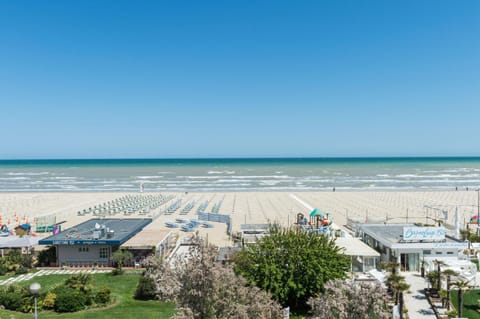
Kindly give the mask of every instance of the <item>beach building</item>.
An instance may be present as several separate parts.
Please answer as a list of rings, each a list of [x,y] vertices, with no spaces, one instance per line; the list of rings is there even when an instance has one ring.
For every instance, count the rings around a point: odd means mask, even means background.
[[[350,256],[351,260],[351,272],[367,272],[376,269],[379,264],[380,257],[380,253],[357,238],[349,237],[339,237],[335,239],[336,245],[342,248],[345,255]]]
[[[92,219],[72,227],[64,231],[46,238],[39,241],[39,245],[52,245],[56,247],[57,265],[80,266],[91,266],[95,264],[102,266],[111,266],[111,254],[131,238],[141,231],[144,227],[151,223],[153,219],[147,218],[131,218],[127,219]]]
[[[438,258],[451,257],[458,258],[460,252],[468,247],[468,243],[446,236],[444,227],[423,227],[412,224],[358,224],[356,228],[356,235],[362,238],[365,243],[380,253],[382,261],[389,262],[399,262],[403,271],[419,271],[421,260],[431,258]]]
[[[39,238],[37,237],[26,235],[28,236],[22,236],[10,235],[12,236],[0,237],[0,254],[1,258],[11,250],[20,250],[22,254],[30,254],[34,248],[38,245]]]
[[[171,230],[144,229],[138,233],[121,245],[121,248],[132,252],[136,265],[148,256],[154,254],[160,257],[165,257],[170,250],[175,246],[176,241],[176,237]]]
[[[269,234],[270,224],[241,224],[240,227],[241,238],[242,242],[242,246],[251,245],[251,244],[255,244],[257,240]]]

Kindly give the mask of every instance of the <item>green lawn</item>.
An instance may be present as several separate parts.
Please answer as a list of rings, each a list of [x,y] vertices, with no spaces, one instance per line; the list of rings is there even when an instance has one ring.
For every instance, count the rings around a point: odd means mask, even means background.
[[[480,298],[480,290],[473,290],[464,292],[463,297],[463,312],[462,316],[465,318],[474,319],[480,319],[480,313],[476,310],[480,308],[478,301]],[[452,301],[456,309],[458,309],[458,291],[454,290],[456,291],[452,291]]]
[[[158,302],[160,301],[138,301],[132,298],[140,276],[139,274],[127,274],[120,276],[113,276],[110,274],[94,274],[94,284],[96,287],[103,286],[108,286],[112,291],[112,295],[115,299],[115,303],[105,308],[91,309],[69,314],[57,314],[51,311],[43,311],[39,313],[39,318],[46,319],[51,318],[60,319],[75,319],[86,318],[90,319],[103,318],[128,319],[132,318],[153,319],[169,319],[173,314],[175,308],[173,304]],[[65,280],[70,275],[48,275],[50,276],[36,277],[30,281],[19,283],[23,285],[28,285],[34,281],[40,283],[43,291],[53,287]],[[32,314],[27,314],[5,310],[0,310],[0,319],[15,319],[32,318]]]

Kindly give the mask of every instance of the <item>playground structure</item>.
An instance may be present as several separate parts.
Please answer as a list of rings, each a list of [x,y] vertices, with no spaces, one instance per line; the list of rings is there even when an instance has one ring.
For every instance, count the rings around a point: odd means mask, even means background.
[[[297,216],[296,224],[306,231],[310,232],[314,232],[318,234],[333,236],[335,232],[333,228],[332,229],[333,222],[330,218],[330,213],[325,212],[325,213],[320,212],[319,210],[315,208],[309,214],[308,218],[302,213],[298,213]]]
[[[0,237],[6,237],[12,235],[13,235],[13,233],[8,227],[6,224],[3,224],[0,228]]]

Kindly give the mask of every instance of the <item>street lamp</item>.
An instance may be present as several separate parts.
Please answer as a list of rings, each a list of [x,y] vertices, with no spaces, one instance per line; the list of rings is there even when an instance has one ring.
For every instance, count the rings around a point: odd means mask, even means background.
[[[41,287],[42,286],[38,283],[32,283],[29,288],[30,292],[34,297],[34,319],[37,319],[37,297],[40,291]]]

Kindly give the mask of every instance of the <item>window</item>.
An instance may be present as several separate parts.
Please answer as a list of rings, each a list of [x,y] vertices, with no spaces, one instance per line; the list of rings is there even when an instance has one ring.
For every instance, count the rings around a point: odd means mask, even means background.
[[[450,255],[454,254],[455,253],[450,251],[448,252],[446,253]]]
[[[79,252],[88,252],[89,250],[90,249],[86,246],[80,246],[78,249]]]
[[[431,254],[431,250],[423,250],[423,255],[430,255]]]
[[[443,253],[441,251],[437,251],[436,253],[437,255],[441,255]]]
[[[99,258],[102,259],[108,259],[109,257],[109,247],[102,247],[101,249],[100,247],[99,254]]]

